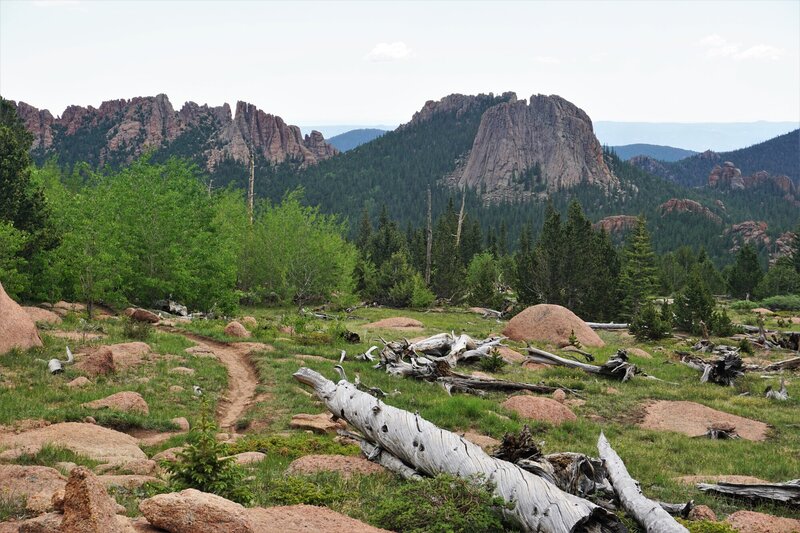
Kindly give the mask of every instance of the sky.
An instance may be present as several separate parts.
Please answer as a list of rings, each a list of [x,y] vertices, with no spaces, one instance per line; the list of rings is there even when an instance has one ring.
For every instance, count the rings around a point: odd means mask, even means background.
[[[186,100],[216,105],[244,100],[293,124],[397,124],[406,122],[426,101],[457,92],[468,94],[513,91],[522,99],[538,93],[561,95],[585,110],[593,120],[664,122],[800,121],[800,1],[634,2],[243,2],[31,0],[0,0],[0,93],[5,98],[24,101],[59,116],[69,104],[98,106],[104,100],[166,93],[177,110]]]

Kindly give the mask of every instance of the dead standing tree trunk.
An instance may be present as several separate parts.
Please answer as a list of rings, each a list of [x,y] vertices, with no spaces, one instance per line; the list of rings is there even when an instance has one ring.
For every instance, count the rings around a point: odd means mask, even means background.
[[[427,190],[428,211],[427,212],[427,228],[426,251],[425,281],[426,285],[430,285],[432,254],[432,241],[433,237],[432,228],[432,199],[430,186]]]
[[[613,449],[602,432],[598,441],[598,450],[614,489],[624,509],[629,514],[650,533],[688,533],[687,529],[681,525],[661,507],[659,503],[644,497],[638,484],[629,474],[622,460]]]
[[[385,404],[375,397],[357,390],[354,385],[344,380],[334,383],[311,369],[301,368],[293,375],[297,380],[312,387],[316,394],[333,414],[344,419],[363,434],[366,440],[416,470],[428,475],[449,474],[465,478],[482,476],[494,485],[494,493],[515,506],[503,512],[520,524],[525,531],[546,533],[601,532],[621,533],[627,531],[616,516],[584,499],[565,493],[554,485],[508,462],[491,458],[478,446],[451,432],[439,428],[418,415]]]

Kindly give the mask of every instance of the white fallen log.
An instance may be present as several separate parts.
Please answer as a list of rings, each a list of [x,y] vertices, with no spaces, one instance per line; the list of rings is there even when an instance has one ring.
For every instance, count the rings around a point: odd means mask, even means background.
[[[413,413],[390,406],[367,394],[360,392],[350,383],[344,380],[334,383],[311,369],[301,368],[293,375],[299,382],[311,386],[330,411],[361,432],[366,440],[389,453],[413,469],[426,475],[449,474],[465,478],[483,477],[494,486],[494,493],[513,505],[513,509],[505,509],[504,513],[520,524],[524,531],[548,533],[571,533],[580,531],[621,533],[626,530],[616,516],[584,499],[568,494],[550,483],[508,462],[491,458],[480,448],[454,433],[442,429]]]
[[[716,484],[710,484],[700,483],[696,485],[702,492],[713,492],[755,500],[764,499],[776,501],[793,505],[800,505],[800,479],[798,479],[782,483],[774,483],[756,484],[720,482]]]
[[[585,322],[589,327],[593,329],[604,330],[617,330],[628,329],[629,325],[628,323],[607,323]]]
[[[632,516],[649,533],[688,533],[687,529],[678,523],[658,502],[651,500],[644,496],[638,484],[629,474],[622,460],[613,449],[603,433],[601,432],[598,442],[598,451],[619,500],[626,512]]]
[[[583,363],[575,360],[563,358],[540,349],[529,346],[527,349],[529,353],[527,361],[538,363],[553,364],[573,368],[577,368],[589,373],[597,374],[620,380],[624,382],[628,380],[636,374],[640,373],[651,379],[657,379],[644,374],[633,364],[628,362],[625,350],[620,350],[608,361],[604,364],[599,366]]]

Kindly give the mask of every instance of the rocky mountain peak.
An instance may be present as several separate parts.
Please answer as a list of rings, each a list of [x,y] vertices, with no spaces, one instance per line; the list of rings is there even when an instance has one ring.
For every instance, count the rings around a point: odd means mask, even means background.
[[[463,164],[449,180],[459,188],[468,187],[484,191],[484,197],[490,201],[519,199],[537,193],[551,192],[572,187],[580,183],[595,184],[607,189],[618,187],[619,183],[604,161],[602,147],[593,132],[592,122],[585,112],[570,102],[558,96],[532,95],[529,103],[515,98],[495,105],[485,111],[471,149]]]
[[[758,171],[748,176],[743,176],[741,171],[732,161],[724,161],[722,165],[716,164],[708,175],[708,186],[724,190],[746,190],[765,187],[771,187],[777,194],[782,195],[785,200],[792,202],[797,202],[796,195],[797,189],[793,181],[787,175],[772,175],[764,170]]]
[[[421,109],[413,115],[411,121],[400,128],[406,127],[424,122],[430,120],[437,114],[451,112],[455,111],[457,117],[470,110],[482,100],[494,98],[494,94],[465,95],[456,93],[447,96],[437,101],[431,100],[427,101]],[[511,92],[506,92],[500,97],[512,101],[516,101],[517,97],[515,93]]]
[[[98,107],[67,106],[61,117],[55,118],[46,110],[41,111],[23,102],[17,104],[18,114],[35,138],[32,150],[41,152],[56,151],[68,138],[85,136],[91,145],[88,150],[95,154],[82,156],[102,164],[110,160],[128,162],[149,149],[166,149],[181,136],[190,133],[209,169],[213,169],[220,160],[230,158],[241,163],[249,163],[251,150],[273,164],[289,160],[306,167],[339,152],[327,143],[319,132],[303,137],[298,127],[287,125],[280,117],[269,114],[246,102],[237,102],[235,116],[228,104],[216,107],[187,102],[176,112],[166,94],[153,96],[105,101]]]

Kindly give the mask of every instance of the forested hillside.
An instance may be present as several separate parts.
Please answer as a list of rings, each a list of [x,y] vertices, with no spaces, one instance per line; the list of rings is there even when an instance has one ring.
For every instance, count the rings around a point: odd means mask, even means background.
[[[380,136],[386,133],[386,130],[371,128],[365,128],[363,129],[357,129],[345,132],[334,136],[327,139],[327,142],[342,152],[345,152],[371,141]]]
[[[696,154],[697,152],[690,150],[668,146],[648,144],[630,144],[626,145],[612,146],[611,149],[622,159],[626,161],[635,156],[644,155],[658,160],[671,162],[680,160]]]
[[[702,186],[707,183],[709,174],[715,165],[728,161],[733,162],[745,176],[763,170],[775,175],[785,175],[792,179],[796,184],[800,184],[800,129],[798,129],[767,141],[748,147],[728,152],[717,153],[709,151],[670,163],[662,161],[661,165],[649,166],[648,170],[683,185],[693,187]]]

